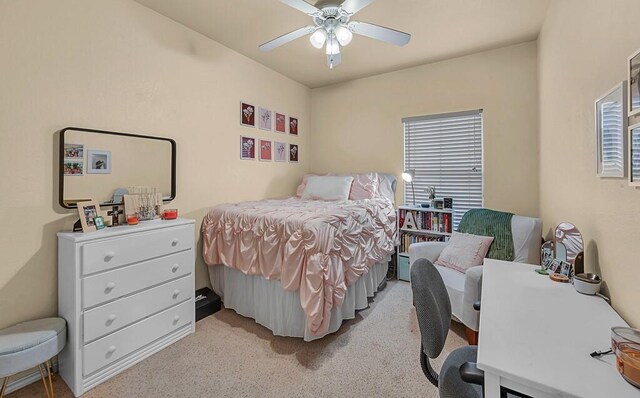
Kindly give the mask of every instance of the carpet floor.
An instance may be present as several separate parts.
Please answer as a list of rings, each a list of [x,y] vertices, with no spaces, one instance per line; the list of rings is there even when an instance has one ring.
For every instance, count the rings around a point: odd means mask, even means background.
[[[159,352],[84,394],[85,398],[108,397],[317,397],[339,396],[360,397],[384,396],[389,397],[437,397],[437,391],[422,374],[419,363],[419,332],[413,306],[410,286],[407,282],[396,281],[391,283],[370,302],[370,307],[358,313],[355,319],[345,322],[337,333],[309,343],[301,339],[273,336],[269,330],[227,308],[197,323],[196,333]],[[436,362],[436,369],[451,350],[466,344],[463,327],[454,322],[443,353]],[[37,382],[8,395],[12,398],[44,396],[43,383]],[[62,379],[57,375],[55,382],[56,397],[74,397]]]

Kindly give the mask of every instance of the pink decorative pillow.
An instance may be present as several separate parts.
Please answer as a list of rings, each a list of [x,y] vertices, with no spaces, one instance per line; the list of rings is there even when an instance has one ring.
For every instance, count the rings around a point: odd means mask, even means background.
[[[376,197],[378,189],[379,182],[377,173],[359,173],[350,175],[354,177],[349,196],[350,201],[351,200],[372,199]]]
[[[485,256],[494,239],[493,237],[488,237],[463,233],[453,232],[453,233],[447,244],[434,264],[454,269],[465,274],[467,269],[475,266],[482,265]]]

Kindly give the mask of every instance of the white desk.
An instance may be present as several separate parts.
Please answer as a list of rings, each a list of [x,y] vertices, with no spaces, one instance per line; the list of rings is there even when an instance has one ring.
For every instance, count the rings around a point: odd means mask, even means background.
[[[501,385],[534,397],[617,397],[640,397],[640,391],[626,382],[616,371],[614,355],[606,355],[597,360],[589,356],[590,352],[610,349],[610,327],[615,326],[629,326],[601,297],[578,294],[572,285],[553,282],[548,277],[535,273],[532,265],[491,260],[485,260],[483,274],[478,361],[478,367],[485,372],[486,397],[499,397],[499,390]]]

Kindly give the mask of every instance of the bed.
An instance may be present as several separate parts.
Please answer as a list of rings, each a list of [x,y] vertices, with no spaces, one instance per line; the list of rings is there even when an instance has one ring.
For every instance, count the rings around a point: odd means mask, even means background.
[[[397,242],[396,215],[393,203],[396,181],[395,176],[379,173],[354,173],[348,200],[334,201],[305,199],[303,194],[308,176],[304,178],[295,195],[290,198],[217,205],[205,216],[202,226],[203,257],[209,268],[209,274],[213,290],[222,297],[224,305],[270,329],[275,335],[297,337],[310,341],[337,331],[344,320],[354,318],[357,311],[368,307],[368,298],[373,297],[381,283],[385,280],[389,260]]]

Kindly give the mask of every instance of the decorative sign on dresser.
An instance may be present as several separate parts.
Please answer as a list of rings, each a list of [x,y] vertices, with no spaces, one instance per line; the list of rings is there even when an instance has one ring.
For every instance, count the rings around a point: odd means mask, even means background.
[[[120,226],[87,233],[58,232],[59,255],[58,274],[59,315],[67,321],[68,343],[59,356],[60,375],[71,389],[76,397],[149,356],[195,331],[194,224],[194,220],[179,219],[149,221],[133,226]]]

